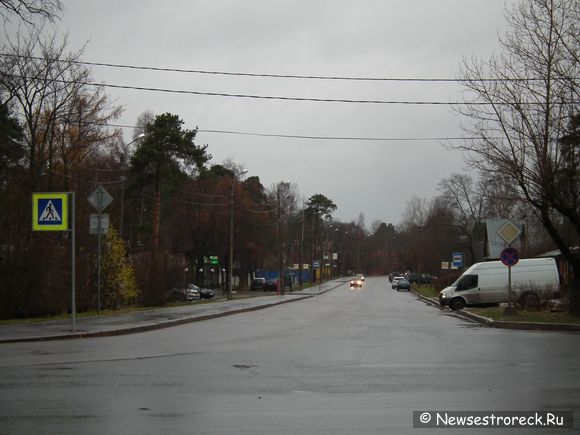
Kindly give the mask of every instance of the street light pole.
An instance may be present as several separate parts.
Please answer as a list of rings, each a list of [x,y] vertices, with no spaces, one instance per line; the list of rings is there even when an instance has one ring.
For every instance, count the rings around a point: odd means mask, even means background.
[[[121,201],[120,208],[121,206],[120,215],[119,236],[121,240],[123,239],[124,219],[124,201],[125,183],[127,180],[126,176],[122,175],[119,180],[121,184]],[[135,138],[124,146],[127,147],[141,138],[145,137],[145,133],[139,133]]]
[[[290,181],[286,181],[279,183],[276,189],[277,199],[277,223],[278,246],[279,252],[278,254],[279,258],[279,290],[282,295],[286,294],[285,293],[285,278],[284,274],[285,270],[285,264],[284,243],[282,235],[282,211],[281,190],[282,186],[286,185],[290,186]]]
[[[232,298],[232,291],[233,269],[233,261],[234,239],[234,197],[235,185],[238,177],[247,172],[247,169],[244,169],[238,173],[234,173],[232,181],[230,200],[230,236],[229,251],[228,272],[227,295],[228,300]]]
[[[304,237],[305,215],[304,201],[303,199],[302,207],[302,211],[301,234],[300,246],[299,263],[299,279],[300,289],[304,288],[303,287],[303,253]]]

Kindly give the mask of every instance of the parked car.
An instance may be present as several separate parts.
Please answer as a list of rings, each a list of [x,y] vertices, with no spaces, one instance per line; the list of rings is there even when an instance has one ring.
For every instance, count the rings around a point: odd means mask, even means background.
[[[436,277],[426,273],[410,273],[407,277],[409,281],[413,284],[417,283],[418,284],[429,284],[436,280]]]
[[[257,277],[257,278],[252,279],[250,288],[252,290],[275,291],[277,290],[277,281],[275,280],[268,280],[265,278],[261,277]]]
[[[263,290],[266,284],[266,279],[262,277],[258,277],[253,279],[252,279],[250,288],[252,289],[250,290]]]
[[[187,301],[196,300],[202,299],[201,298],[201,293],[199,287],[198,287],[193,284],[189,284],[185,289],[185,290],[187,297]]]
[[[397,277],[393,277],[392,282],[392,289],[397,289],[398,285],[398,281],[403,280],[405,280],[405,277],[401,276],[395,276]]]
[[[176,301],[185,302],[197,300],[201,299],[201,295],[198,288],[192,288],[188,287],[180,288],[175,287],[171,289],[168,294],[169,298]]]
[[[393,281],[395,277],[402,277],[404,273],[392,272],[389,274],[389,282],[391,282]]]
[[[411,285],[410,281],[404,278],[400,278],[402,279],[397,280],[397,285],[396,287],[397,291],[405,290],[410,291],[411,287]]]
[[[201,298],[206,299],[208,299],[214,297],[214,291],[211,289],[205,288],[201,288],[192,284],[188,286],[199,292]]]

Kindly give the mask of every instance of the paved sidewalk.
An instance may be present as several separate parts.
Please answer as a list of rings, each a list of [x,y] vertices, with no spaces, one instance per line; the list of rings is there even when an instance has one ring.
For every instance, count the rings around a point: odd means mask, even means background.
[[[253,297],[243,297],[206,303],[194,303],[182,306],[149,310],[130,313],[77,318],[75,332],[72,332],[72,323],[70,319],[8,325],[0,325],[0,343],[8,343],[32,341],[55,340],[90,337],[121,335],[174,326],[182,324],[272,307],[277,305],[311,298],[336,288],[343,284],[344,280],[335,280],[300,291],[291,292],[284,295],[276,295],[272,294]]]

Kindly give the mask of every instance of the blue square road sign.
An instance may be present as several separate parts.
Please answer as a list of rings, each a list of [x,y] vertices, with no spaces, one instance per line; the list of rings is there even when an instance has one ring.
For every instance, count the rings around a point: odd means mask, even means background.
[[[68,193],[33,193],[32,198],[33,204],[33,231],[64,231],[68,230]]]

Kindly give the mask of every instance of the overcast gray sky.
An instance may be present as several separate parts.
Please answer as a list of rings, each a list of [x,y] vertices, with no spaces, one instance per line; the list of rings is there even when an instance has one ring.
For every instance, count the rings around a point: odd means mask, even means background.
[[[496,0],[285,0],[128,0],[64,1],[66,8],[58,27],[69,32],[70,48],[79,49],[86,40],[85,61],[181,69],[292,75],[403,78],[457,78],[462,57],[488,57],[498,50],[497,33],[504,33],[504,1]],[[248,175],[258,175],[266,188],[279,181],[292,180],[305,198],[320,192],[337,203],[336,219],[354,221],[363,212],[369,225],[376,220],[398,224],[407,201],[414,195],[423,198],[434,197],[439,180],[465,167],[459,152],[445,150],[437,140],[411,141],[397,140],[385,141],[297,139],[199,132],[197,144],[208,144],[215,164],[230,159],[248,169]],[[169,112],[179,115],[186,123],[186,128],[286,135],[389,138],[460,137],[460,118],[446,105],[382,104],[268,100],[116,89],[108,89],[111,96],[126,109],[118,124],[134,125],[138,116],[148,109],[157,114]],[[213,75],[94,67],[94,79],[110,84],[202,92],[329,99],[450,102],[460,100],[459,84],[442,82],[334,81]],[[124,128],[126,142],[132,138],[132,129]]]

